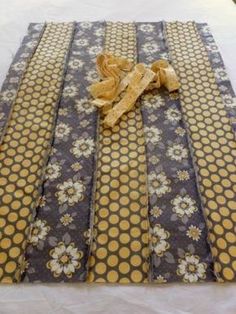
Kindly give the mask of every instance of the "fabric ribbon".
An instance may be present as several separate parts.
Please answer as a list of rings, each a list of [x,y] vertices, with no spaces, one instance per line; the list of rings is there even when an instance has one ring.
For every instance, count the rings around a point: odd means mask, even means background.
[[[153,63],[150,68],[141,63],[135,65],[127,59],[121,57],[117,57],[108,53],[102,53],[97,56],[96,65],[101,81],[95,83],[90,86],[89,90],[94,99],[92,103],[103,111],[105,115],[104,123],[109,127],[113,127],[124,113],[130,111],[133,107],[138,99],[145,90],[150,90],[164,86],[170,92],[177,90],[180,86],[177,76],[172,66],[165,60],[158,60]]]

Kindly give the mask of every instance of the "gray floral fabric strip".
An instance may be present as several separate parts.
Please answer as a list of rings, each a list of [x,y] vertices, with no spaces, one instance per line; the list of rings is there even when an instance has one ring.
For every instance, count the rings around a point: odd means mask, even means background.
[[[46,180],[43,186],[43,192],[32,229],[27,250],[27,267],[23,281],[36,282],[44,282],[85,281],[87,273],[87,265],[89,249],[91,204],[93,183],[95,146],[98,114],[96,109],[91,104],[87,88],[94,80],[98,79],[95,67],[96,56],[103,48],[104,27],[103,22],[82,22],[77,24],[72,44],[64,86],[59,108],[52,151],[46,171]]]
[[[19,49],[18,50],[15,55],[2,86],[0,96],[0,144],[4,135],[4,131],[6,128],[11,113],[12,105],[16,95],[20,81],[27,65],[28,61],[36,48],[44,28],[44,24],[39,24],[31,23],[28,28],[27,35],[23,39]]]
[[[187,138],[186,130],[182,120],[180,104],[177,92],[169,94],[165,89],[145,94],[141,100],[141,109],[143,117],[146,140],[146,148],[148,168],[149,209],[151,230],[150,231],[151,263],[151,280],[157,283],[179,281],[188,282],[215,281],[212,268],[212,260],[209,246],[207,242],[207,230],[205,220],[203,216],[198,190]],[[138,23],[138,62],[151,63],[158,59],[169,59],[163,31],[163,22],[158,23]]]
[[[212,69],[214,70],[216,81],[225,105],[226,110],[232,120],[232,125],[235,132],[236,132],[236,97],[230,81],[222,58],[217,45],[216,44],[212,34],[211,34],[209,26],[205,23],[198,23],[197,28],[199,33],[208,53],[208,56],[211,63]]]

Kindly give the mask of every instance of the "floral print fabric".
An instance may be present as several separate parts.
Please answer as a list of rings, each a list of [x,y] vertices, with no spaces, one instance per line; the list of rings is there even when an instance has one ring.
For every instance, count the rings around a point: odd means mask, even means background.
[[[22,282],[69,282],[86,281],[88,272],[88,259],[90,255],[90,241],[93,236],[93,205],[96,150],[98,113],[91,103],[87,87],[98,78],[95,63],[97,54],[104,49],[105,22],[79,22],[76,26],[68,59],[63,91],[59,106],[52,149],[45,173],[45,181],[42,187],[42,195],[39,202],[35,219],[32,225],[26,255],[26,260],[22,266]],[[151,252],[149,281],[160,283],[179,281],[187,283],[206,281],[215,281],[210,250],[207,241],[207,228],[203,215],[185,127],[183,122],[178,93],[169,94],[162,89],[143,95],[140,104],[143,120],[146,144],[146,154],[148,166],[149,212],[150,227],[149,238],[149,247]],[[10,117],[11,107],[26,66],[39,42],[45,24],[30,24],[28,32],[14,59],[2,88],[0,99],[0,138],[2,138],[8,121]],[[207,24],[195,24],[207,51],[224,104],[236,130],[235,95],[229,82],[223,62]],[[170,59],[162,23],[136,23],[138,62],[150,64],[157,59]]]
[[[27,251],[27,268],[25,274],[24,281],[84,281],[86,277],[90,234],[89,228],[94,168],[94,161],[97,121],[97,110],[91,105],[88,92],[86,88],[92,81],[97,79],[94,71],[96,56],[103,48],[103,23],[82,23],[77,22],[71,49],[62,97],[59,106],[58,116],[55,131],[55,136],[50,158],[46,170],[46,180],[43,186],[43,192],[37,213],[36,220],[32,226],[32,230]]]
[[[209,247],[206,240],[207,231],[195,180],[195,176],[188,145],[186,132],[181,113],[178,93],[168,93],[163,89],[158,91],[154,91],[143,96],[141,100],[141,109],[143,117],[146,140],[146,148],[148,168],[149,200],[149,208],[151,228],[150,232],[151,262],[151,280],[155,282],[162,282],[181,281],[190,283],[215,279],[212,273],[212,261]],[[165,42],[162,22],[158,23],[138,23],[138,44],[139,62],[150,63],[158,59],[168,59],[168,52]]]

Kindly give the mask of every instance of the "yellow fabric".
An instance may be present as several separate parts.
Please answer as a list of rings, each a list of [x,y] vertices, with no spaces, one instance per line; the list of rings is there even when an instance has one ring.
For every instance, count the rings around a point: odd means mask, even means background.
[[[103,122],[105,117],[101,112],[100,129],[99,127],[96,191],[94,203],[95,209],[95,215],[93,235],[94,235],[90,260],[89,282],[112,282],[127,283],[132,282],[139,283],[148,281],[149,237],[148,205],[146,163],[145,144],[143,130],[142,116],[139,107],[135,105],[129,112],[122,115],[120,121],[112,128],[108,128]],[[119,57],[129,57],[133,63],[136,58],[136,32],[134,23],[107,23],[106,30],[106,35],[105,48],[112,53],[116,52]],[[125,63],[128,67],[130,63]]]

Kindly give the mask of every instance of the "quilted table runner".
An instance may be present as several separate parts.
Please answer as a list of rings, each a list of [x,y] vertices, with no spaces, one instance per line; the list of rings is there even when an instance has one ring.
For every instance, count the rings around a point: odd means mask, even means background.
[[[125,23],[121,22],[75,22],[61,23],[30,24],[28,32],[15,56],[3,85],[0,97],[0,283],[39,282],[71,282],[108,283],[225,282],[236,280],[236,112],[235,95],[229,80],[220,54],[207,25],[190,22]]]

